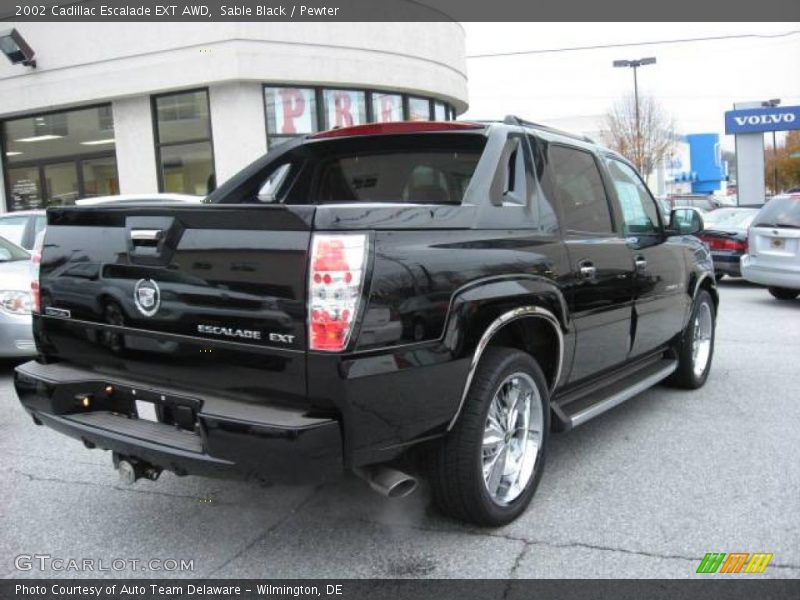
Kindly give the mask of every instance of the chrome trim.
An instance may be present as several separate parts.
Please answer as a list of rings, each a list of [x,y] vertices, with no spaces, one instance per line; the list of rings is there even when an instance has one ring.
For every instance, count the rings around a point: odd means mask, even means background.
[[[717,288],[714,280],[712,274],[706,272],[699,276],[692,295],[693,299],[695,299],[701,288],[701,285],[705,279],[710,278],[712,279],[712,287]]]
[[[478,342],[470,365],[465,384],[457,410],[447,427],[447,432],[453,428],[465,403],[476,368],[485,349],[494,335],[504,326],[513,321],[524,318],[537,318],[544,319],[552,325],[556,333],[559,347],[559,358],[556,370],[550,390],[551,394],[560,379],[562,369],[564,349],[564,341],[560,323],[555,315],[548,310],[537,306],[523,306],[507,312],[501,315],[490,324]]]
[[[678,361],[671,361],[671,363],[658,371],[636,383],[630,387],[610,396],[604,400],[587,408],[580,412],[570,416],[570,421],[573,428],[605,412],[651,387],[671,374],[678,368]]]
[[[132,229],[130,232],[130,239],[134,241],[149,241],[151,242],[160,240],[163,234],[163,230],[159,229]]]

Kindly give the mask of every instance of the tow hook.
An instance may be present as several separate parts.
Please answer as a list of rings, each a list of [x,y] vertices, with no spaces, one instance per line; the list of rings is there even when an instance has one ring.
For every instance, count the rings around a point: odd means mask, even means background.
[[[120,483],[126,485],[131,485],[141,478],[146,478],[152,481],[156,481],[162,472],[161,468],[131,457],[124,456],[114,453],[112,458],[115,468],[118,472]]]

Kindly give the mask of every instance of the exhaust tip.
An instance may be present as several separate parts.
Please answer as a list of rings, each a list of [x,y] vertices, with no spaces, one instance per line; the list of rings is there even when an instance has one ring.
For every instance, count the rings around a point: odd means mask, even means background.
[[[393,486],[387,490],[387,497],[392,498],[400,498],[405,497],[413,493],[416,489],[418,484],[415,478],[408,476],[408,477],[398,482]]]
[[[384,496],[390,498],[401,498],[407,496],[416,490],[418,483],[416,478],[412,476],[393,468],[382,465],[376,465],[363,468],[359,468],[354,470],[357,475],[368,483],[370,488]]]

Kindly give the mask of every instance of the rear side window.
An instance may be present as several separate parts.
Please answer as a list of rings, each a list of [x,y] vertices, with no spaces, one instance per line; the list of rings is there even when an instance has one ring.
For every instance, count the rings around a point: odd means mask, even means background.
[[[785,196],[781,197],[779,196],[773,198],[760,210],[753,223],[753,226],[778,227],[800,228],[800,198]]]
[[[594,157],[591,153],[574,148],[556,145],[550,147],[549,158],[556,195],[562,210],[566,229],[576,231],[596,233],[611,233],[613,229],[609,207],[601,175]]]
[[[411,151],[379,153],[362,152],[325,161],[321,166],[317,198],[320,203],[345,202],[389,202],[451,204],[460,204],[480,157],[480,153],[451,151]]]

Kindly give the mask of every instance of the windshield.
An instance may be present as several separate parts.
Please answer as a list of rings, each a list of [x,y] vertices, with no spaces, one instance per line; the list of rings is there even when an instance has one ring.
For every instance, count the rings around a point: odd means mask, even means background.
[[[27,252],[20,247],[12,243],[4,238],[0,237],[0,262],[8,262],[24,260],[28,260],[29,256]]]
[[[775,197],[768,202],[759,212],[754,221],[753,226],[800,228],[800,198],[796,198],[786,196],[782,197]]]
[[[747,229],[757,213],[759,209],[718,209],[709,213],[704,217],[706,229],[719,229],[723,230],[727,229],[742,230]]]

